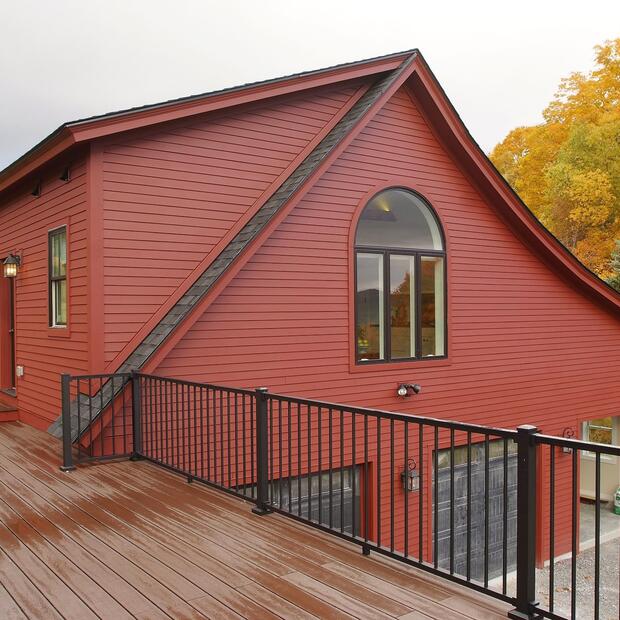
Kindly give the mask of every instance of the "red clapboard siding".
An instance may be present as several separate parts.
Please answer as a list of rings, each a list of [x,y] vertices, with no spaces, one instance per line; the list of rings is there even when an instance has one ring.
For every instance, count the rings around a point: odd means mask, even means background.
[[[88,371],[88,357],[87,230],[86,161],[81,159],[71,165],[71,178],[68,183],[58,179],[63,167],[51,168],[43,174],[40,197],[32,196],[27,187],[0,205],[0,257],[14,250],[21,253],[23,263],[16,281],[15,335],[16,341],[16,364],[25,366],[24,378],[17,378],[17,400],[21,419],[44,429],[60,414],[60,383],[59,376],[60,372],[83,373]],[[48,230],[66,224],[68,232],[69,290],[69,328],[54,332],[48,326]]]
[[[401,89],[377,115],[162,362],[157,372],[170,376],[248,387],[266,385],[273,391],[366,406],[505,427],[526,423],[538,424],[543,431],[556,434],[586,418],[620,414],[620,333],[618,320],[564,282],[510,230],[470,182],[433,133],[407,92]],[[447,237],[449,359],[356,368],[352,359],[352,255],[349,238],[353,217],[372,188],[394,183],[414,188],[425,196],[437,210]],[[422,383],[423,393],[406,401],[395,397],[396,385],[403,380]],[[557,530],[556,552],[567,547],[569,531]],[[395,522],[402,531],[401,513]],[[566,501],[558,490],[558,502]]]
[[[133,139],[122,134],[105,147],[103,157],[105,362],[117,366],[115,360],[134,336],[243,216],[250,212],[271,185],[301,153],[357,90],[355,86],[345,84],[229,111],[203,119],[195,119]]]

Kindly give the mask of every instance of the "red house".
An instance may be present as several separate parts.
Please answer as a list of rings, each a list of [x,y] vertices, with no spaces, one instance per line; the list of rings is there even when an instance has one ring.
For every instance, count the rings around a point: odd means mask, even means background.
[[[592,419],[609,426],[614,443],[620,417],[620,295],[580,264],[532,215],[474,142],[420,53],[411,51],[66,123],[0,173],[0,258],[16,266],[17,276],[0,279],[0,400],[9,411],[1,415],[58,432],[61,373],[84,374],[140,371],[164,376],[242,387],[268,386],[272,392],[507,428],[528,422],[553,435],[581,434]],[[401,384],[420,385],[420,394],[404,387],[406,397],[396,393]],[[618,476],[617,465],[606,488],[609,494]]]

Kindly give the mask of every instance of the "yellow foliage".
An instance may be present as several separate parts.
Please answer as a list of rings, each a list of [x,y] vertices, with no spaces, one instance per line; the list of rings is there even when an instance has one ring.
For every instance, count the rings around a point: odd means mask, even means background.
[[[595,48],[596,67],[589,74],[575,73],[561,81],[558,91],[543,113],[544,122],[539,125],[514,129],[493,150],[490,156],[495,165],[543,224],[587,266],[604,279],[615,277],[612,259],[616,240],[620,239],[620,37]]]

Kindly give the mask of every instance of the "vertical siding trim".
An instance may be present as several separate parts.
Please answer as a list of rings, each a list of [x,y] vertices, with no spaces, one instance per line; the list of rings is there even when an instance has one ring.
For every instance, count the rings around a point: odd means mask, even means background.
[[[103,147],[94,141],[90,146],[90,151],[87,157],[86,187],[87,195],[88,237],[88,279],[87,288],[88,299],[89,371],[94,374],[104,371],[104,287],[103,238],[104,234],[103,197]]]
[[[212,249],[161,307],[152,316],[117,355],[106,365],[105,372],[112,372],[117,369],[178,301],[187,291],[208,266],[228,245],[231,241],[282,184],[358,101],[371,85],[363,83],[335,115],[282,172],[264,191],[249,211],[242,217],[238,221]]]

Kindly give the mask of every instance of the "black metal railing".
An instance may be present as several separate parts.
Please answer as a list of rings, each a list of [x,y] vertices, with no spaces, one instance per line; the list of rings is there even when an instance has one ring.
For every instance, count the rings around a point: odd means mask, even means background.
[[[74,463],[130,456],[134,451],[133,445],[134,431],[133,425],[132,378],[131,373],[117,373],[73,376],[64,373],[61,378],[63,457],[62,469],[68,471],[74,468]]]
[[[533,576],[531,570],[526,581],[527,599],[536,596],[538,601],[537,610],[541,617],[556,619],[574,618],[613,619],[620,617],[618,569],[620,558],[620,516],[614,516],[608,505],[613,506],[616,485],[607,490],[608,500],[604,508],[602,500],[602,465],[618,473],[620,447],[537,433],[529,430],[528,459],[528,472],[539,484],[538,492],[532,491],[527,510],[538,515],[538,523],[531,523],[529,527],[540,546],[540,551],[545,560],[545,565],[538,568]],[[592,479],[586,481],[593,486],[593,497],[589,503],[580,504],[580,483],[585,479],[585,463],[593,469]],[[525,486],[519,487],[519,502],[524,501]],[[536,511],[536,501],[543,503],[543,510]],[[606,519],[602,519],[604,509],[610,513]],[[583,518],[587,527],[579,527]],[[529,515],[528,520],[534,522],[536,517]]]
[[[256,513],[277,512],[360,545],[364,553],[378,552],[514,605],[513,618],[601,618],[601,596],[607,577],[601,574],[601,458],[620,456],[620,448],[543,435],[530,425],[509,430],[272,394],[264,388],[249,390],[134,373],[91,377],[63,377],[63,424],[86,406],[87,417],[77,415],[78,433],[65,432],[64,469],[73,467],[72,458],[80,461],[128,456],[143,458],[252,502]],[[579,452],[590,454],[595,466],[594,531],[592,591],[577,587],[579,575],[589,570],[589,559],[579,560]],[[614,603],[606,590],[606,611],[617,609],[617,589]]]

